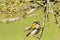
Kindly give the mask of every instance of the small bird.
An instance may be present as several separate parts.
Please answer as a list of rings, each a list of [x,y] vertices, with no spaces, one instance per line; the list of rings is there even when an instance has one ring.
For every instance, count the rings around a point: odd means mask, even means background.
[[[25,36],[28,37],[30,35],[36,35],[40,30],[40,25],[39,21],[35,21],[37,22],[34,22],[30,28],[27,28],[29,30],[30,29],[31,31]]]

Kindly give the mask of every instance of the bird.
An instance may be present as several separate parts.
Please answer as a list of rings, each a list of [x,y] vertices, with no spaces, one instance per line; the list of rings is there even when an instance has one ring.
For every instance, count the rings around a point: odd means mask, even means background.
[[[29,35],[33,35],[33,36],[39,33],[40,29],[40,25],[39,21],[35,21],[32,25],[32,26],[28,28],[27,26],[28,31],[30,28],[31,31],[25,36],[28,37]]]

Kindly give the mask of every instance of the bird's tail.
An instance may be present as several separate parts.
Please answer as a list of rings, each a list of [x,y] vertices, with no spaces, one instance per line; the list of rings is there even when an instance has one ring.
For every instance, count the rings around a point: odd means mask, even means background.
[[[28,37],[29,36],[31,32],[27,34],[26,37]]]

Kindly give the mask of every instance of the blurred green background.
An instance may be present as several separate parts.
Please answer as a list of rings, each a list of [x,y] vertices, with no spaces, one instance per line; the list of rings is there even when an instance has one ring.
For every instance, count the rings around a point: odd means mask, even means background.
[[[27,33],[26,32],[24,32],[24,30],[26,26],[31,26],[34,21],[40,21],[42,27],[42,22],[44,21],[42,20],[44,16],[43,16],[44,14],[42,11],[43,11],[43,7],[42,10],[39,9],[39,10],[38,9],[32,13],[40,13],[38,16],[33,16],[29,18],[25,18],[18,21],[19,20],[16,21],[11,23],[9,23],[7,24],[7,23],[2,23],[2,22],[0,22],[0,40],[38,40],[32,36],[30,36],[26,38],[25,36],[26,36]],[[60,29],[56,26],[56,24],[54,23],[54,18],[52,14],[49,14],[49,21],[48,22],[45,22],[45,28],[44,28],[43,36],[42,36],[41,40],[60,40]],[[0,19],[6,18],[6,15],[10,17],[7,17],[7,18],[12,18],[9,15],[5,14],[6,12],[3,12],[2,14],[0,14]],[[58,7],[57,6],[59,6],[60,7],[60,5],[59,5],[60,3],[58,3],[56,5],[53,6],[53,9],[58,11],[59,10],[60,13],[60,9],[57,9]],[[11,7],[12,5],[10,4],[10,6],[11,8],[17,7],[18,10],[20,6],[19,5],[15,5],[14,7]],[[18,16],[18,15],[15,14],[14,12],[11,11],[11,14],[13,14],[13,16],[12,17],[15,17]],[[0,8],[2,8],[1,4],[4,4],[0,1]],[[59,18],[58,20],[60,24],[60,18],[58,17]],[[17,12],[18,14],[20,14],[20,12]],[[7,7],[6,5],[4,6],[3,7]],[[2,10],[5,10],[5,9],[2,9]],[[42,13],[40,13],[41,11]],[[21,13],[21,15],[23,14]],[[12,1],[12,0],[9,0]],[[30,16],[28,15],[28,16]],[[14,4],[13,4],[14,5]],[[21,5],[21,4],[20,4]],[[10,9],[11,10],[11,9]],[[14,9],[13,9],[14,10]],[[32,15],[32,14],[31,14]]]
[[[25,37],[27,33],[24,32],[24,28],[27,26],[31,25],[33,22],[37,20],[38,22],[39,20],[41,24],[42,22],[42,18],[41,20],[40,16],[34,16],[34,17],[23,19],[18,22],[17,21],[12,23],[7,24],[3,23],[0,23],[0,40],[26,40],[24,39],[31,40],[37,40],[37,39],[31,36],[30,36],[26,38]],[[41,39],[42,40],[60,40],[60,29],[55,25],[57,24],[53,23],[53,18],[50,17],[54,17],[53,16],[49,17],[52,18],[50,20],[49,22],[46,22],[46,25],[44,29],[43,35]],[[49,23],[49,24],[48,25],[48,23]],[[41,25],[42,27],[42,24]]]

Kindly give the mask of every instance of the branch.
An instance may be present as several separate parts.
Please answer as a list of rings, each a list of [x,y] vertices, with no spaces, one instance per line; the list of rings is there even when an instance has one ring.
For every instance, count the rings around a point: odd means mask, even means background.
[[[38,39],[39,40],[40,40],[40,38],[35,36],[32,36]]]
[[[57,14],[56,13],[54,14],[55,22],[60,29],[60,26],[58,22],[57,15],[56,17]]]

